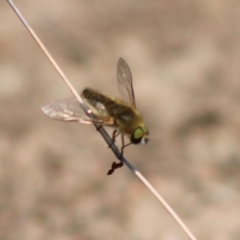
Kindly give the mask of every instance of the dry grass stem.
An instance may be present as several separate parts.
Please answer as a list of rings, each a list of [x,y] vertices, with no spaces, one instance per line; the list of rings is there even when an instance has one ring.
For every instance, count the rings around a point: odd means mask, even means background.
[[[151,192],[161,203],[183,230],[191,240],[197,240],[195,236],[191,232],[183,222],[167,203],[161,196],[147,180],[143,177],[141,173],[134,168],[121,154],[119,150],[116,145],[112,143],[112,138],[108,134],[103,127],[95,124],[96,129],[97,129],[111,149],[115,155],[117,159],[118,159],[126,165],[140,180]],[[7,0],[11,7],[24,25],[43,52],[54,67],[65,83],[76,98],[84,111],[88,116],[92,117],[92,112],[88,109],[86,107],[81,97],[74,88],[69,81],[63,72],[55,61],[46,48],[32,29],[22,15],[18,9],[11,0]]]

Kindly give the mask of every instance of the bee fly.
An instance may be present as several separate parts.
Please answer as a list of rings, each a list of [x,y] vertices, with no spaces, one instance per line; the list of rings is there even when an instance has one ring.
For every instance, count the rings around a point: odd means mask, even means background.
[[[73,121],[85,124],[96,124],[106,126],[114,127],[113,137],[112,138],[114,142],[117,135],[121,134],[122,138],[122,143],[121,152],[123,155],[123,148],[131,144],[146,144],[148,140],[148,130],[145,125],[142,117],[136,108],[136,105],[131,72],[129,66],[123,58],[120,58],[117,66],[117,75],[118,89],[124,100],[103,94],[93,89],[87,88],[82,91],[81,95],[87,107],[92,111],[94,118],[87,117],[84,113],[76,98],[55,101],[42,107],[43,112],[50,118],[61,121]],[[108,172],[108,175],[112,174],[115,169],[123,166],[122,162],[119,163],[113,162],[112,167]],[[124,136],[128,137],[131,143],[124,145]]]

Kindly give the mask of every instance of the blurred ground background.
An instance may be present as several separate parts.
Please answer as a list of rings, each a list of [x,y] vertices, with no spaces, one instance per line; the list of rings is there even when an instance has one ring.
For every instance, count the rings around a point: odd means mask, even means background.
[[[132,146],[127,149],[125,155],[151,182],[183,219],[198,239],[220,240],[225,239],[240,240],[240,114],[240,2],[235,0],[224,1],[220,0],[194,1],[181,0],[159,1],[116,0],[108,1],[96,0],[82,1],[45,0],[37,1],[22,0],[15,2],[78,90],[88,86],[113,95],[117,95],[116,67],[119,56],[126,59],[132,71],[138,108],[143,115],[150,132],[151,141],[145,146]],[[71,97],[71,93],[63,83],[5,1],[0,1],[0,185],[0,239],[13,240],[97,240],[126,239],[131,240],[160,239],[164,240],[187,239],[185,235],[157,201],[125,166],[110,177],[105,175],[115,157],[93,127],[78,124],[57,122],[49,119],[41,112],[40,107],[53,100]]]

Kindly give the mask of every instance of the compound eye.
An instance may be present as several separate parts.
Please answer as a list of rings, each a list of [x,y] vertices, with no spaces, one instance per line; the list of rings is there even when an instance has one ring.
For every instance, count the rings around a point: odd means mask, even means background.
[[[143,127],[139,127],[137,128],[136,128],[132,134],[131,138],[131,142],[134,144],[139,144],[141,141],[143,137],[144,133],[143,129],[141,128]]]

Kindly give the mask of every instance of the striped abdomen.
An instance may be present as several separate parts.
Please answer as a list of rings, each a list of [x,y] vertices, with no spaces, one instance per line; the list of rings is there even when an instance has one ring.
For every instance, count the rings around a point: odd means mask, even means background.
[[[138,112],[129,105],[122,100],[109,97],[101,93],[91,89],[87,88],[82,91],[82,96],[93,111],[94,115],[95,115],[99,118],[107,119],[108,117],[114,118],[115,125],[119,126],[117,127],[128,129],[128,131],[130,131],[136,128],[136,124],[142,123],[142,118]]]

